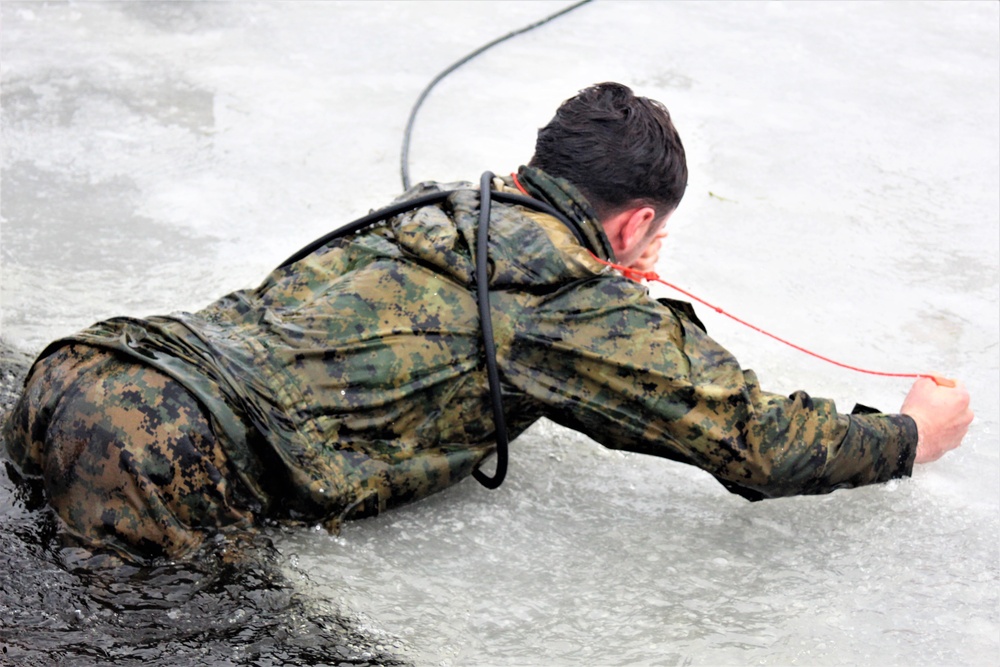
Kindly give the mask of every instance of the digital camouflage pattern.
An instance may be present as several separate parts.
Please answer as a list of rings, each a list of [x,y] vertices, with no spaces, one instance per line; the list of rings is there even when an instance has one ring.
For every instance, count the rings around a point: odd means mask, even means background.
[[[222,450],[207,456],[234,481],[225,492],[244,488],[255,501],[242,503],[257,515],[325,522],[331,526],[427,496],[468,476],[493,451],[494,431],[474,287],[474,262],[479,193],[466,183],[444,202],[415,210],[326,245],[297,262],[274,271],[257,289],[234,292],[197,313],[103,322],[51,346],[41,357],[70,343],[85,344],[133,362],[134,382],[148,382],[144,400],[162,412],[153,380],[142,380],[146,368],[157,381],[172,377],[197,399]],[[531,195],[555,206],[579,228],[585,246],[556,218],[494,201],[489,246],[492,315],[505,412],[512,438],[542,416],[581,431],[606,446],[679,460],[707,470],[730,490],[751,499],[828,491],[882,481],[911,473],[917,431],[909,416],[876,414],[848,416],[838,413],[833,402],[798,392],[788,397],[762,392],[756,377],[706,334],[687,303],[650,299],[646,288],[597,263],[590,253],[612,260],[612,251],[589,206],[570,184],[523,166],[518,179]],[[55,435],[40,422],[13,436],[12,457],[27,472],[65,467]],[[36,365],[14,424],[30,411],[36,385],[50,383],[46,368],[66,365],[56,354]],[[203,518],[243,525],[239,509],[211,509]],[[405,198],[456,187],[430,183],[415,186]],[[118,453],[99,449],[95,456],[130,457],[128,445]],[[512,189],[510,179],[495,179],[495,187]],[[93,397],[96,413],[108,396]],[[178,471],[188,465],[182,457],[173,457]]]
[[[179,383],[151,368],[120,360],[97,348],[69,344],[60,348],[38,365],[11,419],[6,423],[4,436],[12,459],[20,464],[22,474],[41,479],[52,507],[61,520],[68,536],[91,548],[110,549],[129,558],[185,553],[199,546],[207,535],[221,530],[242,532],[254,526],[253,499],[230,480],[234,472],[198,402]]]

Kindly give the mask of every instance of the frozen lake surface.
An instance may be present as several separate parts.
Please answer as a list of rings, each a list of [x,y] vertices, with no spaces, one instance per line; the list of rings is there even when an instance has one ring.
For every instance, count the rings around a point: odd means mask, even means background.
[[[510,172],[530,158],[536,132],[562,100],[591,83],[615,79],[669,106],[687,149],[692,176],[658,271],[666,278],[764,328],[844,362],[886,371],[943,373],[968,383],[977,417],[964,447],[904,481],[823,496],[747,504],[703,473],[671,462],[603,450],[584,436],[542,421],[512,444],[509,481],[491,493],[470,480],[425,502],[347,527],[338,537],[316,530],[268,530],[277,550],[259,572],[227,572],[215,589],[198,583],[218,572],[139,572],[127,584],[99,585],[38,552],[39,530],[6,479],[0,487],[0,664],[17,653],[38,663],[61,655],[66,664],[241,664],[251,642],[286,642],[274,655],[305,664],[399,660],[421,665],[997,665],[1000,659],[1000,5],[994,3],[714,3],[595,2],[485,53],[438,85],[419,114],[410,155],[413,180],[477,180],[481,171]],[[195,310],[233,289],[251,286],[300,246],[392,199],[399,191],[399,146],[411,104],[434,75],[476,47],[567,5],[543,2],[4,3],[2,11],[2,338],[26,352],[105,317]],[[861,375],[812,360],[700,307],[707,328],[773,391],[807,390],[849,411],[854,402],[897,410],[910,383]]]

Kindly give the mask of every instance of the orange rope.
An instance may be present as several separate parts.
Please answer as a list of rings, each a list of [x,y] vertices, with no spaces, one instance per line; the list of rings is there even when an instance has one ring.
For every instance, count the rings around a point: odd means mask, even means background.
[[[832,364],[836,366],[862,373],[879,376],[909,378],[925,378],[933,380],[937,385],[945,387],[955,387],[955,381],[944,377],[931,374],[915,373],[893,373],[870,370],[843,363],[824,356],[779,337],[725,311],[721,308],[710,303],[662,279],[657,273],[650,271],[645,272],[603,260],[591,253],[595,260],[602,264],[609,266],[623,273],[627,278],[637,281],[645,280],[658,282],[715,311],[745,326],[799,351]]]
[[[516,172],[512,172],[511,175],[514,183],[518,190],[526,196],[531,196],[519,181],[518,177]]]

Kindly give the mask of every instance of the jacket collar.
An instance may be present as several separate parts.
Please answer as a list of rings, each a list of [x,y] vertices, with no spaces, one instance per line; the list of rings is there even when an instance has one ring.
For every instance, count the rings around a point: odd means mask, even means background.
[[[567,180],[549,175],[539,169],[528,166],[521,166],[517,173],[517,181],[530,196],[548,203],[561,213],[579,229],[587,243],[588,249],[600,258],[609,261],[615,261],[614,253],[593,208],[579,190]]]

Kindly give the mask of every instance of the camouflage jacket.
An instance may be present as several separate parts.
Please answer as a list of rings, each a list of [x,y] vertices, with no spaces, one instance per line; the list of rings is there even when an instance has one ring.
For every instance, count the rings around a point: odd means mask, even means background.
[[[269,275],[258,288],[231,293],[199,312],[141,319],[117,318],[96,325],[68,339],[118,350],[174,376],[202,401],[242,480],[272,515],[335,523],[342,519],[369,515],[442,489],[469,475],[494,449],[494,431],[473,278],[479,193],[471,185],[416,185],[404,198],[458,187],[442,204],[421,207],[330,243]],[[489,248],[492,316],[505,415],[512,438],[542,416],[582,432],[606,446],[681,461],[706,470],[734,492],[751,499],[814,493],[884,481],[911,473],[917,432],[911,418],[900,415],[842,415],[831,401],[797,392],[788,397],[762,391],[755,375],[707,335],[687,303],[651,299],[645,287],[596,262],[591,255],[613,260],[612,250],[589,206],[570,184],[522,166],[519,179],[530,194],[553,205],[576,226],[576,233],[554,217],[494,201]],[[511,189],[511,180],[495,179],[496,188]]]

